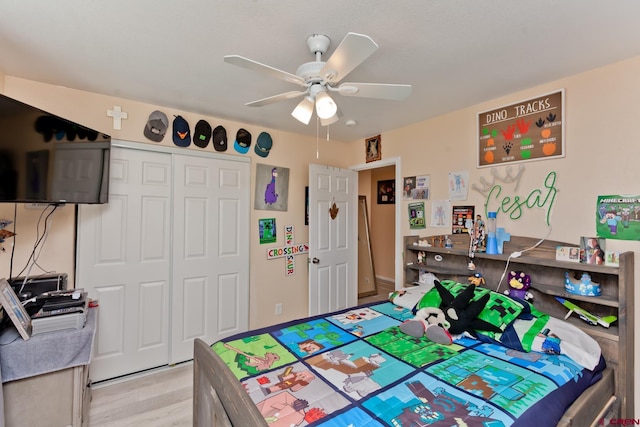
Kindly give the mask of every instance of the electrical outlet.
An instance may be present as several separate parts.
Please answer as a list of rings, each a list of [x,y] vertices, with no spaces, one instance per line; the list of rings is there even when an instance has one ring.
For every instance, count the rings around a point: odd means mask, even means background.
[[[282,303],[279,303],[275,304],[275,315],[281,315],[282,313]]]

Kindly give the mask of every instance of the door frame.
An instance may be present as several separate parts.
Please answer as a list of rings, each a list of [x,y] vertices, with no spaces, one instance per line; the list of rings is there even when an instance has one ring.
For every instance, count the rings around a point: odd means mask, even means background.
[[[401,228],[401,215],[402,199],[397,196],[398,191],[403,188],[402,182],[401,161],[401,157],[391,157],[389,158],[363,164],[354,165],[348,168],[357,172],[379,168],[387,166],[395,166],[395,186],[396,190],[395,217],[395,251],[394,264],[395,268],[394,277],[395,285],[395,290],[403,288],[403,269],[402,260],[403,254]]]

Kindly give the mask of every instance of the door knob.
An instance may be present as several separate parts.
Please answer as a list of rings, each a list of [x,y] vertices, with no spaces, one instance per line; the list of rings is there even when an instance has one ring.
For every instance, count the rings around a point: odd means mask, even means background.
[[[315,256],[312,260],[313,265],[314,264],[317,264],[321,261],[316,257]]]

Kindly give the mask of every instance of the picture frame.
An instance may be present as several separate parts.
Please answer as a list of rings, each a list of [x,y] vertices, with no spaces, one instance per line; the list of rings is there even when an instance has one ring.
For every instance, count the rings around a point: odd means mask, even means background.
[[[391,179],[392,180],[384,180],[378,181],[377,186],[377,204],[395,204],[395,180]]]
[[[565,157],[564,94],[564,89],[560,89],[553,92],[544,94],[507,105],[503,105],[477,114],[477,168],[492,167],[508,164]]]
[[[580,240],[580,262],[589,264],[604,265],[605,259],[606,241],[605,239],[592,236],[582,236]]]
[[[4,309],[5,313],[9,316],[20,335],[25,340],[29,340],[31,331],[31,319],[17,296],[7,280],[3,278],[0,281],[0,304]]]
[[[259,220],[259,239],[261,244],[275,243],[277,240],[276,218],[263,218]]]
[[[365,147],[366,163],[374,161],[381,160],[381,135],[376,135],[376,136],[365,139]]]

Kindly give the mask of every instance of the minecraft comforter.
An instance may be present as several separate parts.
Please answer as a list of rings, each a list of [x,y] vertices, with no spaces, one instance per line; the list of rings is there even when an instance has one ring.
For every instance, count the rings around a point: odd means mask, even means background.
[[[567,356],[514,350],[498,343],[490,343],[459,336],[452,345],[439,345],[424,338],[416,339],[402,333],[397,326],[414,315],[410,309],[388,302],[379,302],[320,316],[297,320],[229,337],[212,345],[244,387],[270,426],[353,426],[362,427],[385,426],[555,426],[568,406],[588,387],[600,379],[604,361],[592,370],[585,369]]]

